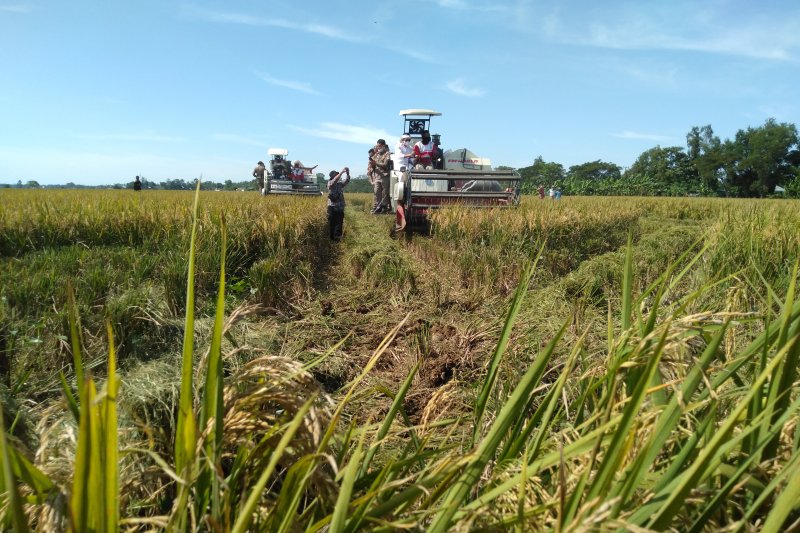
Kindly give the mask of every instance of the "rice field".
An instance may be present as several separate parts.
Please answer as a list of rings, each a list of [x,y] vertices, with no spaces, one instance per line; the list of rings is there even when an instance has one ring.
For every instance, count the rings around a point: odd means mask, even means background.
[[[527,198],[514,210],[447,208],[432,217],[432,235],[390,240],[391,217],[369,216],[369,195],[348,194],[344,242],[327,242],[324,198],[261,198],[254,193],[2,190],[0,194],[0,423],[0,522],[5,530],[354,531],[358,530],[781,531],[800,526],[800,441],[798,381],[800,306],[797,299],[800,211],[798,202],[683,198]]]

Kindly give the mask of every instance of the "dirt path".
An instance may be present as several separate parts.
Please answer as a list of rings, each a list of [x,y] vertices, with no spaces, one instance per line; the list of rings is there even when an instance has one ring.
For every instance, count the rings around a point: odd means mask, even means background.
[[[364,205],[349,205],[346,212],[345,235],[342,243],[333,244],[318,280],[313,297],[299,308],[300,317],[286,323],[285,339],[293,356],[308,360],[328,351],[338,342],[344,342],[313,372],[332,394],[358,374],[385,336],[408,314],[408,320],[379,362],[367,384],[386,386],[391,392],[396,390],[417,362],[421,362],[420,369],[407,398],[406,407],[412,418],[418,418],[436,391],[447,385],[454,389],[457,382],[470,379],[481,366],[493,340],[497,325],[494,319],[476,319],[472,309],[451,298],[443,302],[441,273],[435,272],[419,258],[415,242],[428,237],[415,237],[410,241],[389,237],[394,218],[388,215],[370,215]],[[382,409],[384,403],[373,398],[364,409]]]

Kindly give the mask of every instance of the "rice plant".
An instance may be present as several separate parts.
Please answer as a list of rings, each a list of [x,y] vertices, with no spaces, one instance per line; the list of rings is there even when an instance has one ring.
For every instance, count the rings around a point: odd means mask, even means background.
[[[126,378],[119,379],[113,325],[106,326],[104,364],[94,366],[84,354],[97,346],[83,328],[79,301],[65,290],[72,374],[59,380],[77,439],[67,482],[30,461],[10,430],[0,433],[3,527],[111,531],[123,528],[238,531],[475,530],[782,530],[798,522],[798,425],[797,364],[800,351],[797,244],[784,224],[788,213],[747,218],[737,205],[675,203],[659,208],[629,204],[614,212],[587,213],[593,204],[526,204],[522,213],[486,211],[466,217],[458,209],[437,214],[433,239],[396,245],[403,259],[387,261],[382,245],[366,242],[341,257],[350,277],[370,288],[408,290],[395,304],[409,310],[391,321],[352,376],[333,391],[326,391],[311,373],[338,351],[351,349],[349,334],[305,362],[235,341],[235,328],[254,308],[229,306],[233,256],[260,261],[241,243],[248,231],[232,224],[227,209],[206,216],[203,194],[195,194],[190,229],[181,229],[186,261],[182,352],[175,360],[180,381],[171,416],[171,446],[132,445],[118,438]],[[474,309],[503,308],[496,328],[475,322],[451,328],[475,339],[490,339],[493,347],[473,372],[444,381],[428,398],[418,417],[410,415],[408,399],[441,343],[430,321],[419,323],[413,306],[440,277],[418,276],[421,261],[441,273],[459,272],[460,287],[440,291],[435,306],[474,290],[492,290]],[[404,335],[416,358],[399,381],[385,386],[371,378],[398,356]],[[207,340],[199,339],[198,295],[212,286],[215,294]],[[139,486],[135,502],[128,478],[131,461],[150,465],[151,492]],[[287,226],[279,243],[262,244],[274,258],[289,253],[303,237]],[[695,219],[687,233],[682,221],[665,227],[653,221],[672,209]],[[514,277],[513,286],[490,276],[488,260]],[[464,261],[448,242],[458,237],[481,243],[463,250]],[[215,246],[214,282],[199,257]],[[381,401],[386,409],[363,411],[364,404]],[[568,260],[559,256],[585,235]],[[94,379],[102,367],[108,372],[104,384]],[[259,286],[269,287],[269,272],[264,272]],[[226,367],[237,356],[245,362]],[[467,400],[467,410],[452,407]],[[759,233],[773,245],[763,247]]]

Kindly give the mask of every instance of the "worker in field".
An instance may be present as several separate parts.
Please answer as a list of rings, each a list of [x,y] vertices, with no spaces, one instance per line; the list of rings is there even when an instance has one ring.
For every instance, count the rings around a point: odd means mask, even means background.
[[[350,182],[350,173],[348,167],[344,167],[340,172],[333,170],[329,173],[327,181],[328,194],[327,209],[327,215],[329,226],[329,236],[332,241],[341,241],[343,234],[343,226],[345,206],[344,187]]]
[[[372,158],[375,152],[375,148],[370,148],[368,151],[368,160],[366,174],[370,185],[374,185],[374,176],[375,164]],[[376,205],[374,203],[373,207]]]
[[[375,204],[372,214],[387,213],[391,212],[389,179],[391,167],[390,168],[391,161],[388,146],[383,138],[378,140],[374,148],[374,152],[370,158],[374,165],[374,182]]]
[[[415,169],[420,170],[433,170],[433,157],[435,146],[432,141],[430,134],[427,130],[423,130],[421,140],[414,145],[414,155],[416,163]]]
[[[305,171],[300,161],[299,160],[295,160],[292,165],[291,170],[291,174],[292,184],[293,188],[297,188],[301,187],[303,182],[305,178]]]
[[[265,194],[264,179],[266,170],[265,165],[262,161],[259,161],[254,169],[252,174],[256,179],[259,192],[263,195]]]
[[[539,186],[537,190],[540,200],[545,198],[545,190],[543,185],[539,185]]]
[[[142,187],[142,184],[140,180],[140,177],[137,175],[133,184],[133,190],[136,191],[141,191]]]
[[[403,134],[399,139],[393,155],[394,169],[398,171],[409,170],[412,168],[412,160],[414,152],[413,148],[411,145],[411,138],[409,134]]]

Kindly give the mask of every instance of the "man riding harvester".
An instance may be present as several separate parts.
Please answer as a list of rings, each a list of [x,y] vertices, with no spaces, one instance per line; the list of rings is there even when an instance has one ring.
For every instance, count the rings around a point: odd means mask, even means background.
[[[265,183],[265,194],[315,195],[321,195],[322,192],[317,182],[313,170],[317,167],[306,167],[299,161],[290,162],[287,158],[289,151],[281,148],[270,148],[267,154],[271,157]]]
[[[478,208],[497,207],[514,207],[519,205],[521,178],[515,170],[492,170],[490,159],[482,158],[465,148],[443,151],[440,146],[439,135],[430,135],[430,119],[442,113],[426,109],[408,109],[400,112],[404,119],[403,139],[410,137],[414,147],[413,154],[395,154],[394,165],[390,179],[392,207],[395,211],[396,219],[393,234],[399,232],[428,231],[430,211],[449,205],[461,205]]]

